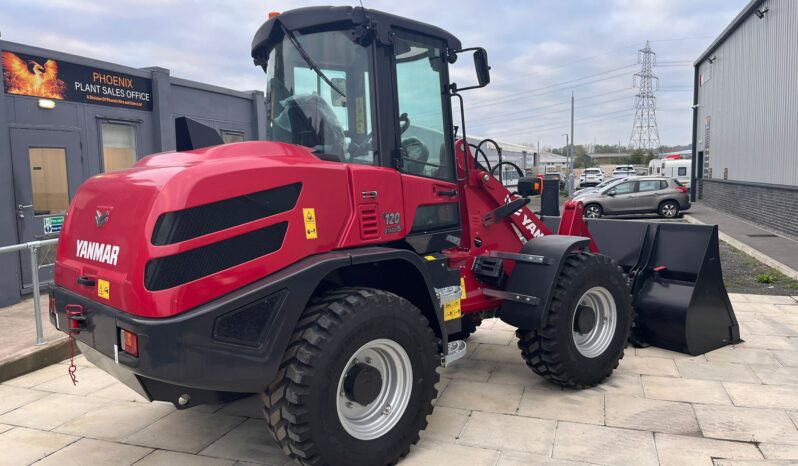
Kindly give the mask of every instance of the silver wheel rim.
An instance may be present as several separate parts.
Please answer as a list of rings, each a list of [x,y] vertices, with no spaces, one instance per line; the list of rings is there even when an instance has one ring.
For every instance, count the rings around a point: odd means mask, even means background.
[[[597,207],[595,206],[588,206],[586,209],[586,216],[589,218],[598,218],[599,216],[599,212]]]
[[[401,418],[408,405],[411,396],[413,375],[410,359],[405,350],[397,342],[387,339],[378,339],[367,343],[357,350],[347,363],[339,379],[337,390],[336,404],[339,420],[346,431],[355,438],[362,440],[370,440],[378,438],[390,431]],[[347,398],[344,391],[344,382],[349,370],[359,363],[364,363],[378,370],[382,378],[382,385],[376,399],[364,406]]]
[[[677,208],[672,204],[665,204],[663,207],[663,215],[666,217],[671,218],[675,217]]]
[[[617,322],[617,309],[615,301],[612,295],[606,288],[597,286],[589,289],[581,297],[573,313],[572,326],[573,339],[578,352],[588,358],[594,358],[601,355],[609,346],[615,333]],[[595,313],[595,323],[589,331],[583,334],[575,330],[576,326],[577,309],[581,306],[590,307]]]

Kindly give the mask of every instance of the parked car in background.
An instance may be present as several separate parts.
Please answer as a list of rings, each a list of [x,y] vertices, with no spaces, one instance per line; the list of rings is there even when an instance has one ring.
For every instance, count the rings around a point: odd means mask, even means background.
[[[581,174],[579,186],[583,187],[592,186],[598,185],[604,181],[604,175],[600,168],[585,168]]]
[[[616,178],[609,178],[595,186],[591,187],[587,187],[579,189],[574,192],[573,200],[576,200],[590,193],[598,191],[612,184],[620,181],[626,179],[626,177],[618,177]]]
[[[677,179],[683,185],[689,189],[691,180],[691,171],[692,159],[655,159],[649,162],[648,171],[648,175],[653,175],[669,177]]]
[[[626,176],[634,176],[637,174],[635,169],[633,165],[617,165],[613,170],[612,175],[613,177]]]
[[[681,212],[690,209],[688,190],[679,181],[672,178],[644,176],[642,177],[632,177],[615,182],[597,191],[588,193],[578,199],[584,204],[584,215],[588,218],[598,218],[606,215],[656,213],[663,218],[677,218]]]

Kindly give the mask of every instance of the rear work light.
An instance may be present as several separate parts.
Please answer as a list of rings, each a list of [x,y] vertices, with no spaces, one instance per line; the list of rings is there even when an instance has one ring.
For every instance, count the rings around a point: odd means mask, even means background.
[[[138,341],[137,334],[125,329],[120,329],[120,341],[122,350],[127,353],[135,357],[139,357]]]

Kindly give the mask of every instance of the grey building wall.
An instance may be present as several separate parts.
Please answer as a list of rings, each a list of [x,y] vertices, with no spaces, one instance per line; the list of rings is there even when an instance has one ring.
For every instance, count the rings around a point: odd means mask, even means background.
[[[794,187],[798,184],[798,60],[798,2],[791,0],[755,0],[750,3],[701,57],[696,63],[696,110],[694,114],[696,178],[705,178],[698,188],[699,197],[704,203],[794,236],[798,235],[798,226],[779,220],[795,207]],[[768,10],[760,20],[755,12]],[[702,151],[704,167],[699,166]]]
[[[85,179],[102,172],[102,143],[99,131],[101,122],[108,121],[133,125],[136,129],[136,146],[138,158],[154,153],[175,149],[174,117],[188,116],[221,131],[241,134],[245,140],[263,139],[265,135],[265,106],[263,93],[259,91],[241,92],[173,77],[167,69],[157,67],[138,69],[45,49],[0,40],[0,50],[43,57],[153,80],[153,110],[149,111],[64,101],[57,101],[54,109],[42,109],[37,106],[38,98],[11,94],[0,91],[0,246],[17,244],[31,239],[18,237],[16,206],[10,135],[11,128],[24,128],[77,131],[80,135],[82,163],[80,177]],[[21,286],[21,266],[18,254],[0,254],[0,307],[19,301],[22,291]]]

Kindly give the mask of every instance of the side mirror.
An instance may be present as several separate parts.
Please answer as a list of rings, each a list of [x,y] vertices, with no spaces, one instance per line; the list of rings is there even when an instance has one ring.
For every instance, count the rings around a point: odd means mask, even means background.
[[[616,194],[616,193],[615,189],[612,189],[607,192],[607,195],[611,196],[615,196]]]
[[[485,87],[490,81],[490,68],[488,61],[487,53],[482,47],[474,47],[455,51],[451,51],[449,57],[449,62],[453,63],[457,60],[457,55],[463,52],[470,51],[474,52],[473,57],[475,69],[477,76],[478,83],[477,85],[458,88],[456,83],[452,83],[450,86],[452,94],[461,91]]]
[[[522,177],[518,179],[517,188],[518,192],[522,197],[526,197],[540,195],[542,190],[542,183],[539,177]]]
[[[487,52],[482,48],[477,48],[473,56],[475,68],[479,85],[479,87],[483,87],[490,83],[490,67],[488,64]]]

